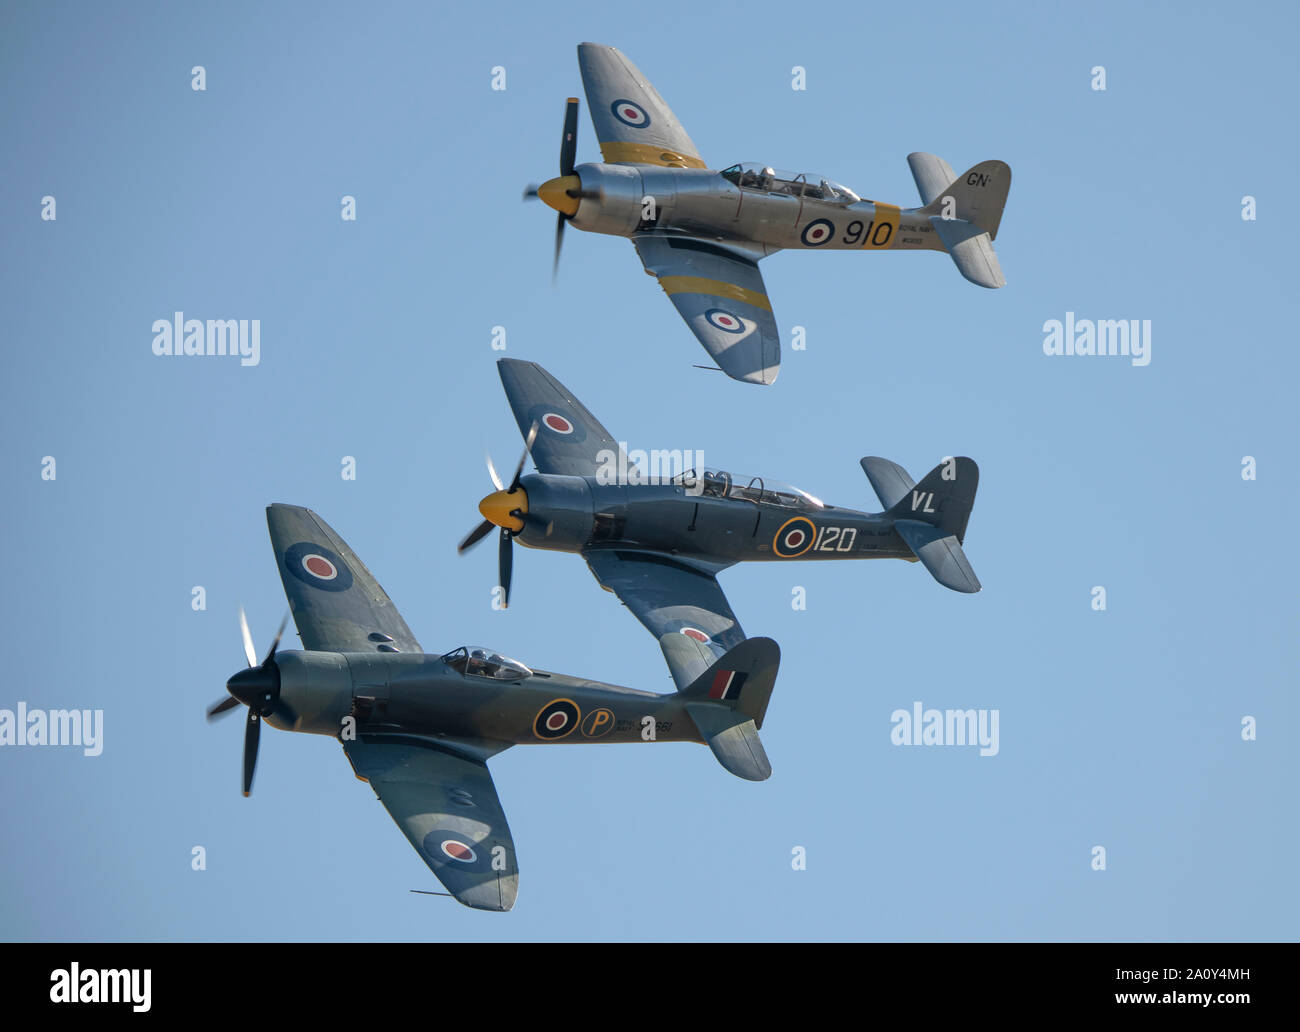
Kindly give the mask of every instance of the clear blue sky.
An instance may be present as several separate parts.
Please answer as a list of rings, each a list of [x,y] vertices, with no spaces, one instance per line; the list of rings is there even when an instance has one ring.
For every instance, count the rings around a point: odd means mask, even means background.
[[[1278,119],[1298,93],[1291,5],[803,5],[761,3],[565,13],[532,5],[159,5],[9,4],[0,18],[3,370],[3,617],[9,673],[0,706],[103,708],[105,751],[1,747],[0,936],[7,939],[1294,939],[1297,552],[1283,543],[1296,513],[1294,134]],[[496,375],[490,330],[506,326],[508,355],[542,362],[631,447],[701,449],[712,463],[788,479],[833,504],[877,508],[857,459],[885,455],[920,476],[948,453],[974,456],[983,474],[965,548],[985,591],[951,594],[911,563],[748,565],[721,577],[746,632],[778,639],[784,662],[763,734],[775,774],[763,785],[730,778],[702,746],[514,748],[491,764],[518,845],[521,896],[512,915],[487,915],[407,891],[437,884],[332,740],[266,731],[253,798],[239,796],[241,721],[204,722],[242,658],[235,612],[242,602],[263,650],[286,607],[263,520],[269,501],[309,505],[334,525],[375,572],[429,652],[486,642],[533,665],[666,692],[672,686],[655,642],[572,555],[518,551],[512,609],[492,611],[493,549],[454,555],[488,486],[483,451],[509,466],[522,446]],[[958,169],[1000,157],[1015,175],[997,246],[1009,286],[981,291],[937,254],[781,253],[763,264],[783,338],[804,325],[807,351],[785,350],[780,382],[763,390],[691,368],[708,360],[623,240],[570,232],[557,287],[550,287],[551,211],[519,202],[521,187],[555,174],[564,98],[582,93],[574,46],[584,39],[620,46],[654,82],[714,168],[747,159],[823,173],[881,201],[917,203],[906,154],[933,150]],[[890,745],[890,712],[914,703],[1000,710],[1001,753]],[[180,309],[193,318],[260,318],[262,363],[153,356],[151,323]],[[1152,320],[1152,362],[1043,356],[1043,325],[1065,317]],[[584,101],[578,157],[598,156]],[[342,196],[357,198],[357,221],[339,219]],[[190,90],[192,66],[206,67],[207,92]],[[1258,720],[1258,741],[1240,740],[1244,715]],[[207,871],[190,870],[192,846],[206,847]],[[1258,221],[1241,220],[1244,195],[1257,197]],[[340,479],[342,456],[357,458],[356,482]],[[39,218],[43,196],[56,197],[57,221]],[[57,458],[57,481],[41,480],[42,457]],[[807,871],[791,870],[792,847],[807,848]],[[207,611],[191,610],[192,586],[206,588]]]

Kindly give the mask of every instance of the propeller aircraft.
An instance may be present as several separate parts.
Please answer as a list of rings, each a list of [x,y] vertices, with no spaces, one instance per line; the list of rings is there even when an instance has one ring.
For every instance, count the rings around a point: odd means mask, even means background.
[[[509,911],[517,898],[518,871],[511,834],[486,761],[516,744],[581,744],[656,741],[704,741],[727,771],[747,780],[765,780],[772,771],[758,735],[779,668],[779,647],[768,638],[741,641],[684,690],[662,695],[531,668],[490,649],[462,647],[440,655],[426,654],[378,582],[337,533],[309,509],[275,503],[267,508],[268,527],[284,587],[304,651],[279,651],[280,632],[260,664],[242,610],[239,619],[248,666],[227,681],[228,698],[208,709],[209,720],[242,704],[247,708],[243,771],[243,794],[251,790],[263,721],[278,729],[338,737],[358,779],[366,780],[422,859],[456,900],[475,909]]]
[[[525,199],[538,198],[557,212],[554,269],[558,267],[565,226],[632,239],[647,274],[654,276],[708,353],[731,378],[757,384],[773,384],[781,366],[779,332],[757,262],[782,249],[825,250],[930,250],[948,253],[965,279],[989,289],[1006,285],[992,242],[996,239],[1011,180],[1010,166],[998,160],[980,162],[959,177],[944,159],[918,151],[907,158],[923,204],[913,209],[864,199],[846,186],[818,175],[781,173],[766,165],[744,163],[710,170],[676,117],[642,73],[616,48],[586,42],[578,46],[578,62],[603,161],[577,164],[578,99],[566,101],[558,176],[525,191]]]
[[[969,457],[946,458],[917,484],[901,466],[880,457],[862,457],[861,466],[884,507],[877,515],[829,505],[802,491],[761,477],[740,476],[716,469],[686,471],[661,482],[637,483],[607,474],[633,466],[621,446],[587,408],[540,365],[513,359],[499,359],[497,369],[527,449],[507,489],[488,463],[496,489],[478,504],[483,520],[457,547],[462,554],[497,526],[500,530],[500,584],[508,598],[514,540],[528,547],[581,553],[600,585],[615,594],[658,640],[678,689],[685,689],[746,638],[715,576],[737,562],[895,558],[922,563],[939,583],[957,592],[974,593],[982,587],[961,549],[978,484],[978,467]],[[539,472],[521,475],[529,453]]]

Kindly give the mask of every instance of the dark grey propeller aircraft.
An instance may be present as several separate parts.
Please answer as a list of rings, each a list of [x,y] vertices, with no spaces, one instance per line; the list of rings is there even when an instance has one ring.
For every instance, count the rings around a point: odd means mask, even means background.
[[[243,703],[247,708],[243,776],[244,795],[251,790],[262,720],[279,729],[338,737],[358,778],[367,782],[427,865],[457,901],[478,909],[506,911],[515,903],[518,878],[514,844],[485,761],[513,745],[683,741],[706,742],[727,771],[749,780],[765,780],[772,771],[758,735],[779,668],[779,646],[765,637],[741,641],[681,692],[662,695],[531,668],[490,649],[462,647],[438,656],[425,653],[380,585],[344,541],[310,509],[277,504],[267,508],[269,531],[285,590],[305,651],[279,651],[280,633],[259,664],[242,610],[239,618],[248,667],[228,679],[228,698],[208,709],[210,719]]]
[[[581,553],[601,586],[617,595],[659,642],[678,688],[685,689],[745,637],[715,576],[737,562],[893,558],[921,562],[938,582],[958,592],[974,593],[981,587],[961,548],[978,484],[978,469],[973,459],[947,458],[916,484],[903,468],[883,458],[862,457],[861,465],[885,509],[877,515],[825,504],[801,490],[760,477],[741,476],[716,469],[683,471],[674,477],[644,484],[620,444],[561,383],[536,363],[501,358],[498,371],[527,447],[508,488],[488,463],[496,491],[479,502],[483,520],[458,546],[462,553],[496,527],[500,527],[500,585],[508,602],[514,540],[529,547]],[[530,453],[539,473],[521,475]]]

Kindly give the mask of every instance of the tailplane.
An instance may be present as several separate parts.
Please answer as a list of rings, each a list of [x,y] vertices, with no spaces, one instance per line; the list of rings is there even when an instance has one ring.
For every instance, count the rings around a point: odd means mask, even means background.
[[[1005,162],[994,160],[979,163],[960,176],[954,175],[948,163],[935,155],[918,152],[909,155],[908,160],[924,205],[918,212],[927,216],[962,275],[978,285],[993,288],[1004,286],[1006,281],[991,243],[996,238],[1011,183],[1011,170]]]
[[[731,649],[679,695],[701,735],[723,767],[737,776],[748,780],[761,781],[771,776],[771,766],[758,735],[774,685],[780,662],[780,650],[776,642],[767,638],[750,638]]]
[[[860,463],[885,507],[884,515],[893,520],[894,528],[939,583],[953,590],[965,593],[979,592],[981,585],[961,548],[978,486],[979,473],[975,461],[965,457],[948,457],[916,484],[903,468],[888,460],[876,457],[864,457]]]

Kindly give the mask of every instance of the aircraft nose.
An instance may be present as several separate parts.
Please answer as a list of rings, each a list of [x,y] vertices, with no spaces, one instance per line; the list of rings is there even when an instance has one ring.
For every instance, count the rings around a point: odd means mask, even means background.
[[[522,488],[517,488],[513,491],[497,491],[483,498],[479,504],[479,510],[485,519],[498,526],[516,533],[524,530],[524,521],[520,516],[512,515],[517,511],[522,514],[528,513],[528,501],[526,493]]]
[[[273,665],[265,666],[247,668],[236,673],[227,681],[227,691],[235,698],[246,705],[261,712],[274,697],[278,687],[278,672]]]
[[[538,187],[537,194],[541,200],[556,211],[569,216],[576,215],[580,201],[579,197],[569,195],[576,194],[581,190],[581,180],[577,174],[558,177],[549,180]]]

